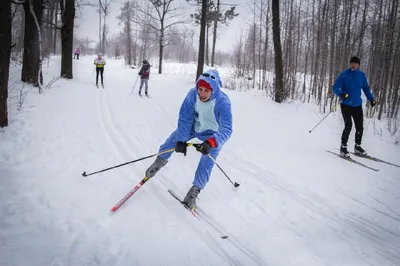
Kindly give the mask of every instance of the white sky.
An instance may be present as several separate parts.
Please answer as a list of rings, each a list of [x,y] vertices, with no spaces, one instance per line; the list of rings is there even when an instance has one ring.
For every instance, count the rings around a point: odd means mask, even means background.
[[[237,37],[246,26],[249,23],[246,23],[245,18],[249,18],[249,8],[245,0],[229,0],[227,1],[221,1],[222,4],[227,3],[232,4],[236,4],[236,12],[240,14],[231,21],[228,27],[224,25],[219,27],[219,37],[216,46],[216,50],[228,52],[232,51],[234,42],[236,41]],[[84,7],[79,10],[77,9],[75,24],[76,28],[76,38],[88,38],[95,41],[98,41],[98,22],[99,24],[97,8],[93,7]],[[110,15],[107,19],[107,24],[109,28],[109,36],[115,35],[122,30],[122,27],[118,25],[119,21],[115,18],[119,15],[123,0],[115,0],[111,7]],[[188,6],[185,0],[179,0],[182,4]],[[196,28],[198,32],[201,27],[198,26]],[[198,40],[198,33],[195,40],[196,43]],[[227,6],[223,6],[224,10],[228,8]],[[188,11],[188,17],[191,12]]]

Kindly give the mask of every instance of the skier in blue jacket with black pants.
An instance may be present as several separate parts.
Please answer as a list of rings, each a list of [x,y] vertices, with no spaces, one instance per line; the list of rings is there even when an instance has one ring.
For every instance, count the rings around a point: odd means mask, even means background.
[[[196,199],[201,190],[205,187],[210,177],[214,164],[213,160],[208,156],[210,155],[215,161],[224,144],[230,137],[232,133],[232,119],[231,104],[227,95],[220,90],[222,84],[217,70],[211,70],[202,74],[196,82],[196,86],[190,90],[184,100],[180,109],[177,128],[166,140],[160,147],[159,152],[175,148],[175,152],[182,153],[186,156],[187,146],[187,141],[195,137],[204,142],[195,149],[203,154],[197,168],[192,186],[183,200],[184,204],[190,209],[195,209]],[[146,176],[150,178],[154,176],[166,163],[172,152],[158,155],[155,161],[146,171]]]
[[[350,60],[350,67],[341,73],[336,80],[333,87],[333,92],[340,98],[341,104],[341,110],[344,121],[345,127],[342,134],[340,152],[343,157],[350,157],[347,147],[348,138],[352,128],[352,117],[354,121],[356,131],[355,134],[355,143],[354,152],[358,155],[363,156],[367,155],[366,151],[361,147],[363,132],[363,114],[361,92],[361,88],[372,106],[373,108],[376,104],[373,94],[371,93],[365,73],[359,70],[360,63],[360,59],[354,56]]]

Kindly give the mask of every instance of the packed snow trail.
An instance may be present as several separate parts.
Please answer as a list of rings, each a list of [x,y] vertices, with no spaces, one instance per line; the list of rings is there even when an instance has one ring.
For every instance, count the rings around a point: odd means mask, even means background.
[[[168,193],[169,188],[183,196],[190,187],[201,154],[189,147],[187,157],[174,153],[166,167],[150,180],[115,213],[110,212],[111,207],[139,182],[153,159],[143,161],[84,178],[82,172],[91,172],[153,154],[176,127],[180,104],[193,83],[194,66],[166,63],[162,75],[156,74],[156,67],[152,67],[149,84],[150,98],[138,96],[138,85],[130,97],[138,71],[124,66],[122,60],[107,59],[104,75],[105,89],[96,88],[92,57],[83,57],[74,61],[74,80],[59,80],[43,95],[38,95],[34,88],[29,92],[23,112],[10,111],[10,125],[0,136],[0,265],[286,265],[400,265],[400,168],[359,158],[362,162],[380,170],[376,172],[336,158],[324,151],[338,148],[343,127],[339,111],[333,114],[310,135],[307,130],[321,119],[316,105],[277,104],[259,93],[226,91],[232,101],[234,128],[232,137],[221,151],[218,162],[231,178],[242,185],[235,189],[216,166],[205,190],[200,193],[198,203],[206,215],[202,220],[197,219],[178,204]],[[364,146],[371,155],[399,165],[399,147],[392,144],[393,140],[389,135],[377,138],[370,120],[365,119]],[[45,68],[45,80],[58,76],[60,57],[53,57],[49,68]],[[11,81],[18,81],[20,69],[11,70]],[[228,71],[220,69],[222,82]]]

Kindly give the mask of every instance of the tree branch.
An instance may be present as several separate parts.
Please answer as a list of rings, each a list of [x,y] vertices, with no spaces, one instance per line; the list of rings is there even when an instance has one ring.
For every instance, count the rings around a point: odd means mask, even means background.
[[[174,25],[181,24],[185,23],[185,21],[176,21],[178,22],[174,22],[164,27],[164,29],[166,29]]]
[[[136,10],[143,14],[147,16],[148,16],[154,20],[159,21],[160,19],[155,17],[151,14],[141,9],[138,9]]]
[[[46,23],[48,25],[50,25],[59,30],[61,30],[61,27],[55,24],[51,21],[50,21],[46,18],[42,17],[42,21]]]
[[[159,1],[155,0],[150,0],[151,3],[158,14],[159,17],[158,20],[162,20],[162,16],[159,9],[160,9]]]
[[[22,4],[20,5],[27,3],[27,0],[11,0],[11,3],[18,4]]]
[[[153,29],[157,31],[160,31],[160,28],[158,28],[152,25],[150,22],[141,20],[137,20],[133,19],[132,21],[135,23],[140,24],[151,27]]]

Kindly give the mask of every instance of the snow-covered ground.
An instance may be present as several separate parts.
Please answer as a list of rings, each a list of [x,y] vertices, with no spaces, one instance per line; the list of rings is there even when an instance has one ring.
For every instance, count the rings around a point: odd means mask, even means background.
[[[35,88],[31,88],[19,112],[15,94],[23,85],[18,81],[20,68],[11,69],[10,83],[14,89],[10,94],[10,126],[0,131],[0,265],[10,266],[135,265],[333,265],[400,265],[400,168],[362,159],[357,159],[380,170],[376,172],[348,162],[328,153],[324,149],[338,150],[343,126],[340,112],[333,113],[312,133],[307,132],[323,117],[314,104],[277,104],[259,92],[225,91],[233,103],[234,133],[218,157],[218,162],[232,180],[242,184],[237,188],[233,187],[218,168],[214,168],[210,181],[198,200],[199,207],[208,215],[197,220],[166,192],[171,189],[183,196],[190,187],[201,154],[190,148],[188,155],[174,154],[165,168],[148,182],[114,214],[109,210],[143,178],[146,169],[154,159],[143,161],[84,178],[82,171],[92,172],[154,153],[175,128],[181,102],[194,83],[193,66],[166,63],[164,74],[158,75],[154,67],[149,81],[151,98],[139,98],[136,90],[130,95],[138,70],[125,67],[122,60],[106,59],[105,90],[96,88],[91,56],[74,61],[74,80],[58,80],[40,96]],[[400,149],[385,128],[385,122],[366,119],[363,145],[372,155],[400,165]],[[49,68],[44,69],[46,82],[60,74],[60,57],[52,57]],[[354,143],[354,128],[348,145],[352,151]]]

